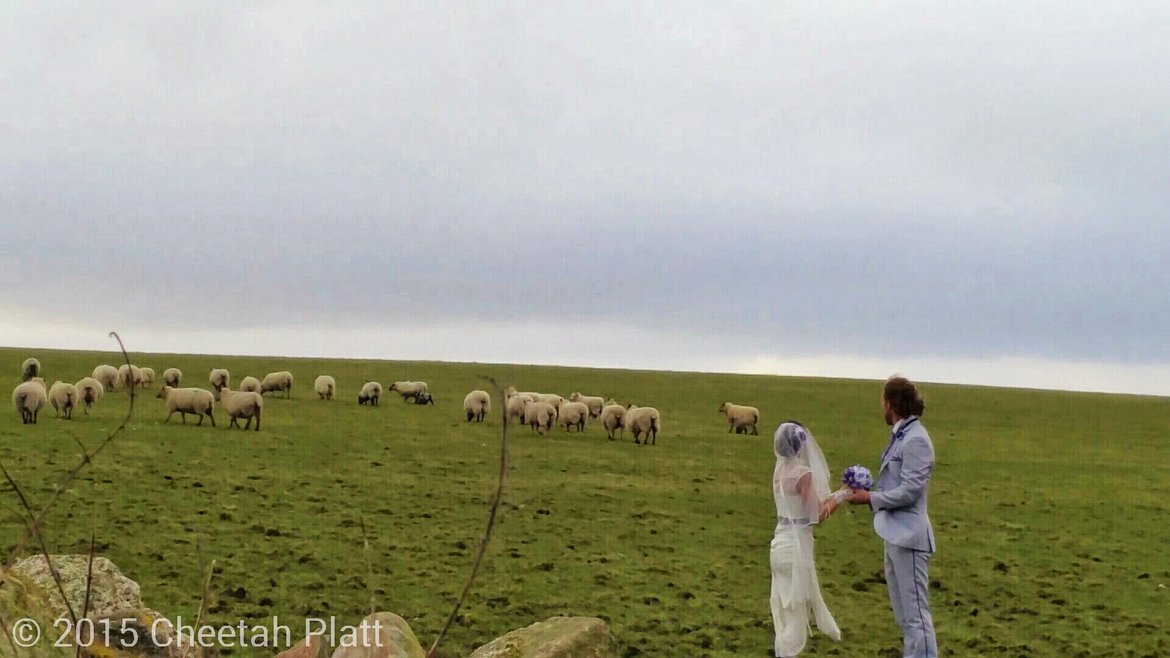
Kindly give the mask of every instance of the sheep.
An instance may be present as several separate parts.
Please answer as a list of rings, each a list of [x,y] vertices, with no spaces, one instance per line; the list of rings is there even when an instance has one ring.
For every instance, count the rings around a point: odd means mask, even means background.
[[[606,429],[609,440],[615,440],[614,433],[620,431],[624,439],[624,417],[626,413],[626,408],[619,404],[613,403],[605,405],[600,418],[601,425]]]
[[[366,381],[358,395],[358,405],[364,405],[368,403],[372,406],[378,406],[382,392],[382,386],[379,382],[373,381]]]
[[[260,380],[252,376],[246,376],[240,381],[239,391],[244,392],[260,392],[261,384]]]
[[[144,367],[140,369],[141,377],[141,384],[144,389],[154,385],[155,373],[154,368]]]
[[[582,402],[568,401],[563,401],[558,410],[558,423],[568,432],[571,426],[576,426],[578,432],[582,432],[590,415],[589,408],[586,403]]]
[[[260,393],[277,392],[282,391],[286,392],[286,398],[291,397],[291,390],[293,386],[293,375],[288,371],[279,371],[266,374],[261,382]]]
[[[162,380],[164,385],[170,386],[173,388],[178,388],[182,378],[182,373],[179,369],[171,367],[173,368],[167,368],[163,373]]]
[[[336,384],[334,377],[326,375],[321,375],[316,377],[314,384],[314,388],[320,399],[332,400],[335,392]]]
[[[719,412],[725,413],[729,426],[728,434],[734,431],[738,435],[741,431],[745,434],[750,427],[754,436],[759,434],[757,426],[760,415],[758,408],[750,406],[739,405],[729,402],[725,402],[719,406]]]
[[[103,364],[95,367],[92,373],[92,378],[98,381],[102,386],[104,391],[110,391],[114,390],[119,380],[118,373],[118,369],[110,365]]]
[[[513,395],[507,399],[506,406],[506,410],[509,421],[513,419],[522,424],[525,422],[524,412],[525,406],[534,401],[526,395]]]
[[[192,388],[174,388],[165,385],[156,396],[167,401],[169,412],[164,422],[168,422],[175,412],[179,412],[185,425],[185,415],[190,412],[199,416],[199,426],[201,426],[205,415],[211,420],[211,426],[217,426],[213,415],[215,400],[214,394],[206,389]]]
[[[467,422],[474,420],[477,422],[482,422],[490,411],[490,396],[486,391],[480,390],[474,390],[465,396],[463,406]]]
[[[413,400],[413,403],[419,405],[424,405],[429,404],[433,406],[434,402],[433,396],[427,391],[420,391],[417,395]]]
[[[94,403],[104,395],[104,387],[98,380],[92,377],[84,377],[75,384],[78,394],[78,401],[84,404],[85,413],[88,414]]]
[[[118,368],[118,384],[127,389],[136,388],[142,385],[143,381],[142,371],[138,366],[124,364]]]
[[[550,403],[537,401],[538,402],[527,402],[524,411],[524,417],[525,421],[533,432],[540,431],[541,435],[546,435],[556,421],[556,411]]]
[[[219,392],[222,388],[230,387],[230,372],[226,369],[214,368],[210,370],[209,381],[216,398],[218,398]]]
[[[599,418],[605,405],[603,398],[599,396],[587,396],[575,391],[570,395],[569,400],[572,401],[582,402],[586,404],[589,410],[589,418]]]
[[[392,384],[389,390],[398,393],[402,398],[404,402],[417,398],[420,393],[429,391],[426,382],[400,381]]]
[[[631,429],[634,435],[635,443],[644,445],[650,444],[653,439],[653,445],[656,445],[656,437],[661,428],[660,414],[657,409],[650,407],[638,407],[632,404],[627,410],[623,421],[625,426]],[[645,439],[640,442],[639,437],[644,435]]]
[[[556,394],[546,394],[536,393],[535,396],[536,401],[545,402],[551,405],[556,410],[565,400],[563,397]]]
[[[49,402],[53,409],[55,415],[62,417],[67,420],[71,420],[72,416],[72,412],[78,402],[78,392],[76,387],[72,384],[59,381],[55,381],[48,391]]]
[[[254,418],[256,422],[256,432],[260,431],[263,400],[261,394],[254,392],[231,391],[228,387],[220,390],[220,400],[221,408],[226,412],[230,419],[229,427],[240,427],[238,420],[246,417],[247,422],[242,429],[246,432],[250,427]]]
[[[41,370],[41,365],[38,359],[31,357],[23,361],[22,366],[22,382],[26,382],[35,377],[39,377]]]
[[[18,412],[20,412],[23,424],[36,424],[39,411],[47,402],[48,396],[42,381],[36,381],[40,378],[30,378],[30,380],[22,383],[15,387],[13,394],[13,402]]]

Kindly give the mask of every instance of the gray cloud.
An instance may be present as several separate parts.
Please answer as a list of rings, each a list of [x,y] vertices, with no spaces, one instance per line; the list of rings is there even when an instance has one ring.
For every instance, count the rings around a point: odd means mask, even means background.
[[[394,326],[409,322],[610,322],[723,337],[753,352],[997,355],[1138,362],[1170,359],[1162,333],[1170,323],[1166,178],[1170,136],[1167,8],[1152,4],[1045,4],[934,8],[668,4],[341,6],[281,3],[211,8],[161,2],[124,17],[95,6],[8,6],[2,38],[18,56],[0,62],[3,134],[0,266],[6,280],[37,272],[35,295],[11,286],[0,292],[0,303],[78,318],[133,319],[160,327],[257,326],[335,321],[357,326]]]

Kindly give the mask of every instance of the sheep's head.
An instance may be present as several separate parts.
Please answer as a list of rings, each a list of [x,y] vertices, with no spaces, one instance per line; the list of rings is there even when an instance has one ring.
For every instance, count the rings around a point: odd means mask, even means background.
[[[720,412],[726,412],[727,408],[730,403],[726,402],[721,404],[718,410]]]
[[[164,386],[155,397],[162,399],[167,399],[173,387],[168,386]]]

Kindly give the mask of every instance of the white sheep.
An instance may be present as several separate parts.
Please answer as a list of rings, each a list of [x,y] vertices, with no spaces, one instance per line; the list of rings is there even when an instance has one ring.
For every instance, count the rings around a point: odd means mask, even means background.
[[[199,424],[201,427],[205,414],[211,421],[212,427],[216,426],[213,414],[215,402],[215,396],[208,390],[196,388],[174,388],[165,385],[156,396],[167,401],[169,412],[165,422],[169,422],[170,417],[176,412],[180,412],[183,423],[185,424],[185,414],[191,413],[199,416]]]
[[[227,388],[220,390],[220,407],[230,418],[229,428],[234,427],[240,427],[238,420],[245,417],[247,422],[242,429],[246,432],[250,427],[254,418],[256,422],[256,432],[260,431],[263,400],[261,394],[254,392],[233,391]]]
[[[142,385],[143,380],[142,371],[138,366],[124,364],[118,368],[118,384],[125,389],[136,388]]]
[[[555,409],[559,408],[560,404],[566,400],[562,396],[555,394],[547,394],[537,393],[535,399],[539,402],[545,402],[551,405]]]
[[[73,409],[77,406],[79,398],[76,386],[70,383],[55,381],[48,391],[49,402],[53,409],[55,414],[67,420],[71,420]]]
[[[98,381],[102,386],[104,391],[113,391],[117,386],[119,379],[118,369],[110,365],[103,364],[95,367],[92,374],[92,378]]]
[[[729,426],[728,434],[734,431],[738,435],[742,430],[745,434],[750,427],[752,434],[758,435],[758,425],[760,414],[758,408],[751,406],[739,405],[729,402],[725,402],[718,407],[720,412],[725,413]]]
[[[522,395],[513,395],[506,400],[506,410],[509,421],[515,420],[522,425],[525,421],[524,414],[525,407],[528,403],[533,402],[528,396]]]
[[[21,415],[23,424],[36,424],[39,411],[47,402],[47,393],[42,380],[38,378],[30,378],[30,380],[22,383],[15,387],[13,394],[13,402],[17,410]]]
[[[606,429],[609,440],[615,440],[615,432],[621,432],[621,436],[624,437],[624,417],[626,412],[626,408],[619,404],[614,403],[605,405],[600,418],[601,425]]]
[[[335,394],[336,384],[335,380],[332,376],[326,375],[320,375],[315,378],[314,385],[314,389],[319,397],[319,399],[332,400]]]
[[[653,445],[656,445],[656,437],[661,429],[660,415],[657,409],[650,407],[638,407],[632,404],[627,410],[623,421],[624,425],[633,432],[636,444],[649,444],[653,439]],[[645,440],[641,441],[638,439],[645,434]]]
[[[22,382],[26,382],[35,377],[40,376],[41,369],[41,365],[38,359],[31,357],[23,361],[22,366]]]
[[[589,408],[586,403],[573,401],[563,401],[558,409],[558,422],[567,432],[571,427],[575,426],[578,432],[582,432],[590,415]]]
[[[530,427],[532,431],[539,431],[543,436],[552,428],[556,421],[556,410],[550,403],[537,401],[539,402],[527,402],[525,407],[524,414],[525,421]]]
[[[474,390],[465,396],[463,406],[467,422],[474,420],[477,422],[482,422],[490,411],[490,396],[486,391],[480,390]]]
[[[582,402],[586,404],[589,410],[589,414],[590,418],[599,418],[605,405],[603,398],[599,396],[590,396],[584,395],[578,392],[573,392],[568,399],[572,401]]]
[[[153,385],[155,380],[155,372],[153,368],[148,367],[144,367],[140,369],[142,388],[147,388]]]
[[[428,392],[428,387],[425,382],[403,381],[392,383],[389,391],[396,392],[403,398],[403,401],[413,401],[417,399],[421,393]]]
[[[364,405],[368,403],[372,406],[378,406],[382,392],[382,386],[379,382],[373,381],[368,381],[364,383],[358,395],[358,405]]]
[[[286,398],[290,398],[294,380],[290,371],[278,371],[266,374],[261,382],[260,393],[277,392],[284,391],[286,394]]]
[[[214,368],[210,370],[209,379],[209,383],[217,398],[221,389],[230,387],[230,372],[226,369]]]
[[[96,379],[92,377],[84,377],[75,384],[78,392],[79,403],[84,404],[85,413],[88,414],[94,403],[104,395],[104,386]]]
[[[173,388],[178,388],[181,382],[182,376],[182,372],[177,368],[168,368],[163,372],[162,383]]]
[[[242,392],[254,392],[259,393],[261,388],[261,384],[260,380],[252,376],[245,376],[240,383],[239,390]]]

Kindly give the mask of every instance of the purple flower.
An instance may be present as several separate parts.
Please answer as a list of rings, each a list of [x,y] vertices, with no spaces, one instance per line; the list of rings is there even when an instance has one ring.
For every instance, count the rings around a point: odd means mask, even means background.
[[[845,469],[842,476],[842,481],[844,485],[852,489],[870,490],[873,485],[873,479],[871,473],[866,467],[859,465],[854,465]]]

